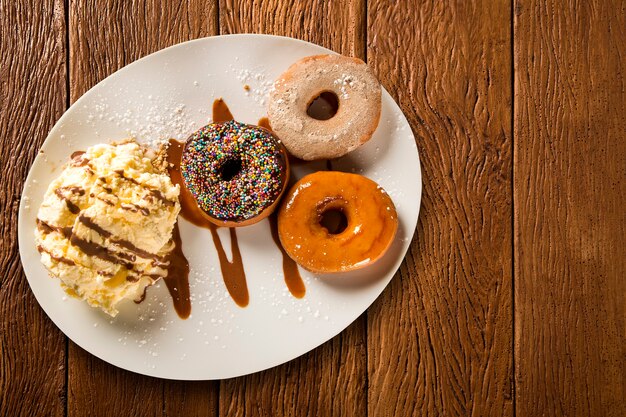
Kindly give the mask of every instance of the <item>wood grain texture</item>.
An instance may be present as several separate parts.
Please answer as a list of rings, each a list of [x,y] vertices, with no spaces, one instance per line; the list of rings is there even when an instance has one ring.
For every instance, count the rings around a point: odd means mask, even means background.
[[[217,0],[183,0],[176,2],[163,2],[156,0],[108,0],[104,1],[92,0],[70,0],[69,40],[70,44],[70,82],[72,103],[95,84],[118,69],[146,55],[172,45],[188,40],[217,34]]]
[[[220,416],[298,416],[302,415],[321,416],[362,416],[366,414],[367,395],[365,314],[338,336],[315,350],[282,366],[249,376],[223,381],[220,386]],[[303,2],[268,1],[264,2],[227,1],[220,1],[220,27],[222,33],[255,32],[289,36],[314,42],[344,54],[364,58],[364,1],[334,2],[319,1]]]
[[[365,53],[365,0],[324,1],[320,0],[308,1],[296,1],[270,0],[261,2],[242,0],[220,0],[220,30],[221,34],[240,33],[262,33],[293,37],[315,43],[346,55],[355,56],[364,59]]]
[[[275,368],[243,377],[220,381],[220,417],[231,416],[364,416],[366,412],[367,395],[366,371],[365,318],[364,315],[336,337],[307,354]]]
[[[65,16],[62,1],[52,0],[37,2],[2,0],[0,6],[0,163],[2,169],[2,186],[0,190],[0,203],[2,220],[0,228],[0,339],[0,416],[63,415],[65,404],[65,337],[55,327],[38,305],[28,285],[19,260],[17,234],[18,207],[24,181],[30,166],[49,130],[65,110],[66,100],[65,57]]]
[[[192,0],[175,3],[163,3],[157,0],[138,0],[84,1],[70,1],[69,30],[70,74],[70,97],[73,102],[95,84],[116,70],[148,54],[174,44],[195,38],[217,34],[217,6],[215,2]],[[73,416],[83,416],[88,409],[91,415],[157,416],[164,415],[193,415],[204,416],[217,415],[217,400],[218,382],[188,383],[156,379],[128,372],[107,364],[70,342],[68,384],[68,415]]]
[[[626,310],[625,306],[626,188],[626,4],[620,0],[591,1],[483,0],[472,2],[365,0],[327,1],[159,0],[0,0],[0,163],[2,167],[0,249],[0,416],[38,415],[213,416],[317,415],[376,416],[440,415],[599,416],[626,416]],[[42,141],[68,104],[112,72],[145,55],[181,41],[219,33],[271,33],[304,39],[352,56],[364,57],[402,108],[415,132],[423,170],[423,199],[418,229],[404,264],[381,298],[346,331],[303,357],[264,372],[219,383],[167,381],[137,375],[106,364],[67,340],[38,307],[20,266],[17,244],[17,213],[24,180]]]
[[[512,302],[511,99],[511,10],[509,1],[445,2],[434,1],[398,2],[387,0],[369,0],[368,5],[368,60],[383,84],[396,99],[414,129],[423,169],[423,194],[419,224],[405,262],[391,284],[368,312],[369,415],[442,415],[509,416],[513,414],[512,388]]]
[[[625,343],[626,257],[626,212],[624,208],[626,184],[626,5],[623,1],[517,1],[515,5],[515,191],[516,290],[515,305],[516,397],[518,416],[626,416],[626,354]]]

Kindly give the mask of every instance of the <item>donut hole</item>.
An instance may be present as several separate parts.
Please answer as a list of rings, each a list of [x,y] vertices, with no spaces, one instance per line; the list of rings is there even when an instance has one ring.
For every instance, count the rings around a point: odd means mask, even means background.
[[[333,118],[336,114],[339,108],[339,98],[334,92],[328,91],[324,91],[311,100],[307,108],[307,115],[314,119],[323,121]]]
[[[229,181],[233,179],[241,171],[242,167],[242,163],[240,159],[233,158],[227,160],[222,164],[218,170],[218,174],[223,181]]]
[[[333,235],[342,233],[346,229],[348,225],[347,217],[341,208],[331,208],[324,211],[320,216],[319,222],[321,226],[325,228],[328,232],[328,233]]]

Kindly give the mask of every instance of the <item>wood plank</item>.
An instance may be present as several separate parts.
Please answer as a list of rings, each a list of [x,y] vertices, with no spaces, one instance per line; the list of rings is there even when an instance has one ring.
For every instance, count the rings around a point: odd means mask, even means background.
[[[323,1],[319,0],[294,2],[281,0],[270,0],[262,2],[253,2],[242,0],[220,0],[219,20],[220,24],[220,33],[224,34],[237,33],[262,33],[293,37],[321,45],[342,54],[354,56],[364,59],[365,53],[365,0],[349,0],[341,2]]]
[[[70,1],[69,37],[70,43],[70,97],[73,102],[96,83],[118,69],[148,54],[163,48],[190,39],[217,34],[217,8],[215,2],[195,0],[173,4],[163,4],[157,0],[136,0],[84,1]],[[118,369],[92,356],[74,344],[70,342],[68,386],[68,415],[73,416],[83,416],[89,410],[90,415],[122,415],[127,416],[150,415],[177,415],[183,411],[186,415],[217,415],[217,392],[220,384],[211,382],[189,383],[151,378]]]
[[[626,257],[626,212],[623,205],[626,192],[626,9],[623,1],[528,1],[515,3],[515,173],[515,300],[516,408],[519,416],[559,415],[586,416],[626,416],[626,356],[625,341]]]
[[[328,342],[308,353],[281,366],[247,376],[221,381],[220,390],[220,417],[231,416],[365,416],[367,402],[366,379],[365,316],[362,316],[346,330]]]
[[[509,1],[445,2],[436,1],[398,2],[390,0],[369,0],[368,5],[368,60],[384,85],[400,104],[415,133],[423,171],[423,194],[419,225],[406,259],[390,286],[368,312],[369,415],[440,415],[509,416],[513,414],[512,385],[512,176],[511,10]]]
[[[0,165],[2,169],[2,187],[0,191],[1,222],[0,233],[0,350],[0,415],[6,416],[63,415],[65,406],[65,337],[46,316],[38,305],[29,287],[19,260],[17,234],[18,207],[26,175],[48,132],[66,108],[66,82],[65,13],[62,0],[48,0],[39,2],[0,0]]]
[[[365,316],[362,316],[345,331],[330,341],[311,352],[284,365],[254,375],[223,381],[220,387],[220,416],[306,415],[319,416],[341,415],[352,416],[362,416],[366,414],[366,375]],[[365,5],[363,0],[354,0],[346,2],[292,2],[275,0],[258,3],[240,1],[222,0],[220,4],[220,27],[222,33],[236,33],[240,32],[265,33],[295,37],[316,43],[344,54],[364,58],[364,15]]]

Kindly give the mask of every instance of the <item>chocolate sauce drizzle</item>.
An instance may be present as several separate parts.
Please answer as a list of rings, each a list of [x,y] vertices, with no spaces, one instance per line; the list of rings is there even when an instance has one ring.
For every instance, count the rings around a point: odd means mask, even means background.
[[[121,250],[106,247],[96,242],[82,238],[75,234],[72,226],[61,227],[49,224],[41,219],[37,219],[37,228],[44,234],[58,232],[72,244],[88,256],[96,257],[117,265],[121,265],[128,270],[127,281],[132,282],[138,281],[140,277],[147,276],[154,280],[163,278],[172,297],[175,309],[180,317],[184,319],[190,315],[191,307],[188,282],[189,268],[188,262],[183,253],[178,224],[174,225],[173,238],[174,248],[165,258],[139,248],[130,241],[116,237],[109,231],[102,227],[93,219],[80,213],[82,209],[70,200],[70,196],[75,195],[81,196],[85,195],[85,190],[78,187],[72,187],[60,187],[54,191],[57,196],[65,202],[70,212],[77,215],[78,223],[95,232],[103,238],[108,240]],[[120,170],[115,173],[121,178],[137,185],[147,190],[146,198],[160,200],[164,205],[173,206],[175,202],[167,199],[160,190],[151,189],[132,178],[124,176],[124,170]],[[151,265],[166,269],[166,276],[155,274],[145,275],[133,269],[137,257],[153,260]],[[136,204],[124,204],[119,204],[122,209],[140,213],[146,216],[150,214],[149,209]],[[89,167],[83,151],[77,151],[72,154],[71,158],[74,165]],[[51,258],[58,262],[70,265],[76,265],[72,260],[57,256],[40,246],[36,247],[40,253],[48,253]],[[111,194],[113,190],[106,186],[106,178],[97,179],[104,183],[103,188],[107,193]],[[104,204],[115,205],[113,201],[98,197]],[[105,271],[97,271],[101,276],[112,276]],[[145,299],[145,290],[142,297],[134,302],[138,303]],[[93,193],[89,196],[94,197]]]
[[[52,259],[58,262],[66,264],[72,266],[76,264],[71,260],[60,256],[57,256],[50,251],[46,250],[45,248],[38,244],[37,249],[39,253],[47,253],[50,257]]]
[[[68,193],[71,195],[77,195],[81,196],[85,194],[85,190],[78,187],[62,187],[55,189],[54,193],[58,196],[57,197],[65,202],[68,209],[72,214],[78,214],[80,211],[80,207],[73,203],[67,195]]]
[[[56,232],[60,233],[65,239],[70,239],[72,232],[72,226],[62,227],[51,225],[37,218],[37,226],[40,231],[45,234]]]
[[[79,238],[72,234],[70,241],[88,255],[96,256],[117,264],[124,264],[124,260],[130,261],[125,264],[126,268],[132,271],[132,262],[136,261],[136,256],[146,259],[153,259],[153,265],[167,268],[166,276],[155,275],[147,275],[155,280],[159,278],[163,278],[173,301],[174,307],[179,317],[185,319],[189,317],[191,311],[190,294],[188,278],[189,274],[189,264],[183,253],[178,224],[174,226],[173,235],[174,249],[164,257],[142,250],[127,240],[116,238],[108,231],[97,224],[87,216],[80,215],[78,219],[80,223],[95,231],[103,237],[107,238],[116,245],[133,253],[129,254],[122,252],[113,252],[102,246]],[[135,281],[140,277],[129,274],[126,280]],[[139,303],[146,297],[144,293]]]

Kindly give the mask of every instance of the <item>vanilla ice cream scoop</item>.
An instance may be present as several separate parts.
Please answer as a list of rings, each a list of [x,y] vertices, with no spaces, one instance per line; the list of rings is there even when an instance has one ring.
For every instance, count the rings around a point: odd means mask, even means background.
[[[155,164],[147,149],[132,141],[123,143],[90,147],[83,153],[75,153],[59,177],[50,184],[38,213],[35,237],[41,260],[52,276],[59,278],[62,287],[68,294],[85,300],[92,306],[100,308],[113,317],[118,313],[117,306],[123,299],[141,300],[147,287],[167,275],[167,255],[174,247],[172,235],[180,208],[178,200],[179,187],[173,184],[167,174]]]

